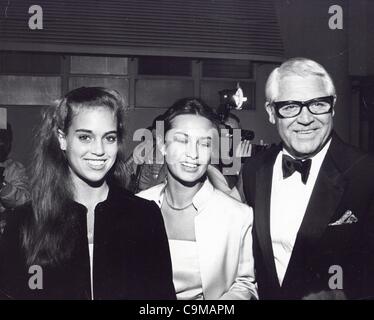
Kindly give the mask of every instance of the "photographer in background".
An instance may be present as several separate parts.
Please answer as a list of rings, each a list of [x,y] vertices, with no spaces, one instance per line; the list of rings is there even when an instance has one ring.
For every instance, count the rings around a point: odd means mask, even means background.
[[[7,129],[0,129],[0,234],[2,233],[5,225],[3,212],[7,209],[10,209],[23,204],[29,200],[30,196],[28,188],[28,180],[24,166],[20,163],[9,158],[8,157],[11,150],[12,138],[12,130],[9,122],[7,125]]]
[[[220,146],[220,163],[209,166],[208,175],[214,186],[234,198],[242,202],[243,202],[244,198],[239,192],[236,186],[237,184],[242,162],[242,158],[250,157],[252,148],[250,141],[254,136],[248,137],[244,134],[241,134],[241,142],[236,146],[234,146],[234,130],[239,130],[252,133],[254,132],[247,130],[242,130],[241,127],[239,118],[235,115],[231,113],[227,113],[225,114],[218,114],[221,121]]]
[[[242,164],[250,157],[266,149],[270,146],[263,143],[262,139],[260,144],[252,144],[255,134],[252,130],[242,129],[239,117],[232,113],[231,110],[241,110],[247,100],[238,82],[236,89],[225,89],[218,92],[220,97],[220,104],[217,109],[217,113],[218,117],[221,122],[220,147],[220,164],[211,167],[215,170],[211,170],[210,178],[214,183],[221,190],[242,202],[246,202],[245,196],[243,192],[241,172]],[[240,136],[238,141],[238,132]]]

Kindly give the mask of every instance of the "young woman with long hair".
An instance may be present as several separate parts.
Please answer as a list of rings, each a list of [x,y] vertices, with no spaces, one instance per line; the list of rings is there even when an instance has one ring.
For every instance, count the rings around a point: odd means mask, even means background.
[[[157,137],[159,147],[165,157],[167,168],[167,182],[138,193],[142,198],[155,201],[160,207],[165,223],[171,253],[174,283],[178,299],[198,300],[203,299],[239,299],[248,300],[257,298],[257,290],[254,277],[254,268],[252,252],[252,238],[251,234],[253,218],[252,209],[215,188],[207,177],[207,169],[212,157],[213,151],[217,148],[218,132],[218,121],[214,111],[200,99],[186,98],[177,101],[163,116],[165,137]]]
[[[10,214],[2,241],[0,255],[5,258],[0,264],[0,295],[10,298],[33,299],[173,299],[175,295],[173,286],[169,250],[162,217],[157,206],[134,196],[123,189],[125,175],[123,171],[124,105],[121,97],[116,91],[98,87],[82,87],[69,92],[56,107],[49,108],[45,114],[37,137],[34,158],[32,163],[31,202]]]

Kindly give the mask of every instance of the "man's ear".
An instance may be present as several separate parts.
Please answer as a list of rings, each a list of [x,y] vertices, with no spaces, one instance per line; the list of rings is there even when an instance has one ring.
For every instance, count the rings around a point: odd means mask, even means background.
[[[57,133],[60,146],[60,149],[64,151],[66,150],[66,136],[64,132],[60,129],[58,129]]]
[[[272,107],[270,103],[266,102],[265,105],[265,107],[269,117],[269,122],[273,124],[275,124],[276,123],[275,118],[275,114],[274,107]]]
[[[337,99],[337,98],[336,94],[334,97],[333,104],[332,116],[336,115],[335,114],[335,107]]]

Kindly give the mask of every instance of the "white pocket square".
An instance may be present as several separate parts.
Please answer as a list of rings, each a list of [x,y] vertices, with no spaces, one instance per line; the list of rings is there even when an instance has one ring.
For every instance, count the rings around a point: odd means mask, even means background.
[[[334,222],[329,224],[329,226],[335,226],[345,224],[350,224],[358,222],[358,218],[353,214],[351,210],[347,210],[342,216],[341,218]]]

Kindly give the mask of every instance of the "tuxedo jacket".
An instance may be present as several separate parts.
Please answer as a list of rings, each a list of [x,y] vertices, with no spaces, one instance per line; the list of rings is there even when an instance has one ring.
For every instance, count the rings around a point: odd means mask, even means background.
[[[137,197],[120,188],[110,187],[107,199],[96,206],[95,211],[93,269],[93,287],[94,299],[175,299],[175,292],[172,280],[172,270],[168,242],[161,213],[158,207],[154,203]],[[33,214],[31,205],[26,205],[18,208],[9,214],[6,227],[0,245],[0,299],[91,299],[90,262],[87,235],[87,209],[82,205],[72,201],[70,205],[66,210],[70,210],[69,216],[74,218],[70,224],[73,231],[71,241],[76,242],[73,251],[70,257],[58,264],[42,266],[42,289],[30,289],[29,280],[36,271],[29,273],[29,268],[25,261],[25,254],[21,244],[21,234],[22,226],[28,223]]]
[[[358,150],[342,142],[334,132],[332,140],[319,172],[303,219],[296,238],[293,250],[282,285],[279,284],[274,259],[270,229],[270,208],[273,167],[281,146],[274,146],[267,150],[248,160],[243,169],[243,189],[248,204],[254,208],[253,246],[256,275],[260,299],[300,299],[310,294],[333,289],[342,289],[347,299],[374,299],[374,157],[362,153]],[[331,225],[349,211],[358,219],[355,223]]]

